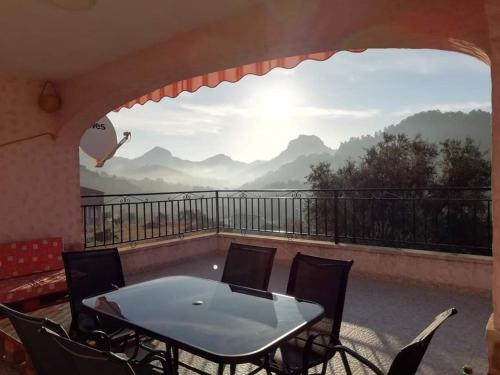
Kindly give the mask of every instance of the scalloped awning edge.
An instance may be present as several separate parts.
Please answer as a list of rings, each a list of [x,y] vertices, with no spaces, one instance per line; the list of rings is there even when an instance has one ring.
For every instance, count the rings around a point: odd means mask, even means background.
[[[309,60],[323,61],[328,59],[338,51],[327,51],[323,52],[280,58],[248,64],[215,72],[208,73],[172,83],[162,87],[128,102],[119,107],[114,110],[116,112],[124,108],[130,109],[137,104],[143,105],[150,101],[158,102],[165,97],[174,98],[183,92],[188,92],[192,93],[203,87],[208,87],[213,88],[224,82],[229,82],[233,83],[237,82],[247,75],[253,75],[262,76],[277,68],[292,69],[302,62]],[[365,50],[350,50],[350,52],[361,52]]]

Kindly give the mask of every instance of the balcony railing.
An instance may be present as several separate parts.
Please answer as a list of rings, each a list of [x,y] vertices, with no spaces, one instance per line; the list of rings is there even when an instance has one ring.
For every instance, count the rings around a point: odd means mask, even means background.
[[[82,196],[83,240],[87,248],[98,247],[170,237],[181,237],[188,233],[214,231],[221,232],[255,233],[294,238],[317,239],[339,242],[438,250],[486,255],[491,255],[491,192],[489,188],[458,188],[439,187],[416,189],[358,189],[336,190],[225,190],[116,195]]]

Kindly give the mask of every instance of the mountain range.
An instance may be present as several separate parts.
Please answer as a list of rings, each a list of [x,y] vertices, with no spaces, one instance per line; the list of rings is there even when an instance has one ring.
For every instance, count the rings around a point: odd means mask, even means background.
[[[424,139],[438,143],[448,138],[464,139],[471,136],[485,152],[489,151],[491,140],[490,113],[478,110],[467,113],[431,111],[421,112],[406,118],[399,123],[387,127],[382,131],[369,135],[354,137],[340,144],[338,151],[330,148],[316,135],[302,135],[290,141],[286,149],[270,160],[257,160],[251,163],[237,161],[224,154],[218,154],[202,161],[191,161],[175,157],[167,148],[155,147],[137,158],[115,157],[107,161],[103,168],[95,169],[90,158],[81,152],[80,156],[81,170],[81,185],[109,193],[172,191],[213,188],[241,188],[245,189],[278,188],[305,188],[305,176],[309,173],[311,164],[316,164],[321,161],[330,162],[335,169],[341,166],[348,160],[357,161],[364,154],[365,150],[381,140],[383,132],[394,134],[404,133],[411,137],[421,134]]]
[[[291,163],[301,157],[321,153],[332,155],[336,152],[325,145],[321,139],[313,135],[301,135],[288,143],[288,147],[273,159],[265,161],[260,160],[248,163],[233,160],[227,155],[219,154],[199,162],[181,159],[175,156],[169,151],[161,147],[155,147],[139,157],[132,159],[121,157],[115,157],[107,161],[104,167],[100,169],[100,174],[105,173],[110,176],[118,176],[128,179],[139,180],[147,178],[155,180],[162,179],[169,183],[191,186],[210,186],[220,188],[237,188],[266,174],[276,171],[285,164]],[[93,170],[90,158],[81,153],[80,158],[81,164],[89,170]],[[94,188],[88,185],[83,179],[82,185]]]

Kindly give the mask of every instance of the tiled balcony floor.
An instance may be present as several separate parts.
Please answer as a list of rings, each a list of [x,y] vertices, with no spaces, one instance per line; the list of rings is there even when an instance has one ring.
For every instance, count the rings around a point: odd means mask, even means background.
[[[366,356],[383,369],[387,370],[397,350],[408,343],[440,312],[450,307],[457,307],[458,314],[445,323],[435,335],[420,368],[419,374],[440,375],[455,375],[461,373],[461,367],[465,364],[472,365],[475,374],[487,374],[487,364],[484,340],[485,325],[491,312],[491,302],[489,297],[451,290],[419,285],[410,285],[397,282],[377,280],[351,275],[348,287],[341,336],[342,342]],[[169,275],[180,274],[216,279],[220,278],[224,260],[223,256],[207,256],[199,259],[177,264],[161,270],[129,278],[128,283]],[[280,292],[285,290],[289,267],[284,264],[277,263],[274,267],[269,290]],[[212,372],[216,371],[212,364],[184,353],[181,359],[197,367]],[[329,373],[344,374],[340,367],[340,361],[333,361]],[[368,370],[360,369],[353,360],[352,365],[355,374],[371,374]],[[242,374],[246,372],[248,366],[238,366],[238,372]],[[0,374],[8,374],[7,369],[0,366]],[[213,264],[218,264],[218,269],[214,271]]]

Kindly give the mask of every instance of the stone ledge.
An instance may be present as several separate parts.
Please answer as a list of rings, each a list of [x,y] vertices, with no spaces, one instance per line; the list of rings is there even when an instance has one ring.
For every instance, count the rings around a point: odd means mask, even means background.
[[[130,244],[124,244],[118,247],[119,253],[128,253],[139,252],[145,250],[150,250],[154,249],[161,248],[183,244],[191,242],[202,241],[208,238],[212,238],[217,236],[217,234],[213,232],[207,233],[188,234],[184,237],[179,238],[179,237],[167,239],[152,240],[148,242],[142,242],[138,244],[134,245]]]
[[[146,272],[184,261],[193,258],[215,252],[217,251],[217,238],[215,233],[203,233],[179,238],[143,243],[136,246],[124,246],[119,249],[124,272],[127,277],[133,275]]]
[[[436,286],[462,290],[468,292],[485,294],[491,291],[492,257],[462,254],[456,254],[408,249],[387,248],[372,246],[349,244],[335,244],[330,242],[254,235],[243,235],[236,233],[223,233],[218,235],[218,245],[219,251],[226,250],[232,241],[264,246],[274,246],[278,248],[275,260],[283,262],[290,262],[298,251],[313,255],[325,257],[334,257],[339,259],[354,260],[354,264],[352,272],[382,279],[420,284],[428,284]]]
[[[296,239],[257,235],[243,235],[236,233],[212,233],[191,234],[184,237],[144,243],[135,246],[124,246],[119,249],[126,275],[142,273],[212,253],[225,254],[231,242],[244,242],[257,245],[277,247],[276,262],[290,262],[298,251],[313,255],[325,257],[334,257],[340,259],[351,259],[355,261],[352,272],[375,278],[452,288],[477,293],[487,293],[491,292],[492,258],[484,256],[448,253],[419,250],[392,248],[351,244],[336,244],[324,241]]]
[[[289,243],[295,243],[310,247],[333,249],[366,252],[372,254],[395,255],[403,255],[411,257],[447,260],[458,262],[486,264],[492,264],[492,257],[488,256],[454,253],[449,253],[441,251],[423,250],[410,249],[406,248],[392,248],[379,246],[344,243],[334,244],[336,243],[325,241],[301,239],[292,239],[281,237],[265,236],[261,235],[247,234],[243,235],[238,233],[219,233],[217,237],[226,238],[251,239]]]

